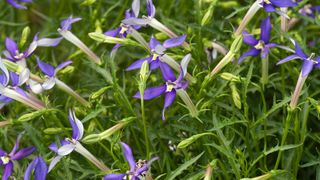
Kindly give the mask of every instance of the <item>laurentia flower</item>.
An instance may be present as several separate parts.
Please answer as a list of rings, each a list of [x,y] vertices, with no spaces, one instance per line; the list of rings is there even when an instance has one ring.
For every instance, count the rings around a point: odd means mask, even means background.
[[[138,60],[133,63],[126,69],[127,71],[131,70],[140,69],[142,64],[146,59],[150,65],[150,70],[153,70],[159,68],[161,63],[164,63],[164,60],[162,58],[168,48],[176,47],[182,45],[186,38],[186,35],[184,35],[176,38],[172,38],[167,40],[162,44],[156,39],[153,36],[150,40],[149,45],[150,52],[153,53],[149,57]]]
[[[261,56],[263,59],[267,57],[269,53],[270,49],[277,46],[275,43],[270,43],[270,33],[272,26],[270,21],[270,17],[268,17],[262,21],[261,28],[260,39],[258,40],[256,39],[246,31],[243,34],[243,42],[253,47],[249,50],[249,51],[245,53],[239,58],[238,63],[241,63],[246,57],[251,56],[256,56],[261,55]]]
[[[164,106],[162,112],[162,119],[165,120],[165,110],[170,106],[171,106],[175,99],[177,94],[178,94],[185,103],[187,106],[192,116],[197,116],[197,111],[192,102],[190,98],[185,91],[188,85],[188,82],[183,81],[183,79],[187,73],[187,66],[191,58],[191,54],[189,54],[185,56],[181,62],[180,69],[180,73],[178,78],[175,77],[175,75],[169,66],[165,63],[160,63],[160,67],[162,72],[162,75],[166,83],[160,86],[151,88],[147,88],[144,90],[144,94],[143,99],[145,100],[149,100],[157,97],[163,94],[165,94],[165,99]],[[138,98],[138,99],[142,98],[140,92],[137,92],[134,96],[134,98]]]
[[[101,170],[104,172],[110,172],[110,169],[106,166],[94,156],[86,149],[83,147],[79,141],[82,139],[84,132],[84,127],[81,121],[76,117],[74,112],[70,108],[69,110],[69,121],[71,125],[72,129],[72,137],[70,138],[66,138],[60,142],[61,147],[59,147],[57,143],[52,143],[49,147],[49,149],[57,153],[58,155],[51,162],[49,166],[49,171],[60,161],[62,157],[67,155],[75,151],[79,153],[90,161],[94,164]]]
[[[34,179],[37,180],[46,180],[47,172],[48,172],[48,168],[45,161],[44,161],[42,157],[38,156],[30,163],[25,172],[24,179],[25,180],[30,180],[32,175],[32,172],[34,172]]]
[[[32,0],[6,0],[7,2],[8,3],[15,8],[20,9],[27,9],[27,7],[21,4],[18,3],[26,2],[27,3],[32,2]]]
[[[80,49],[86,54],[87,54],[90,59],[91,60],[95,63],[100,65],[101,63],[100,58],[77,37],[70,31],[73,23],[77,22],[81,20],[81,18],[74,18],[71,16],[66,19],[60,22],[60,28],[58,28],[58,32],[62,35],[61,36],[76,46]]]
[[[36,148],[33,146],[26,148],[23,149],[19,151],[18,152],[20,140],[22,138],[22,134],[19,134],[16,140],[16,142],[11,152],[9,153],[5,152],[4,150],[0,149],[0,166],[4,166],[4,172],[2,176],[2,180],[8,180],[11,175],[13,171],[13,161],[16,161],[26,157],[33,153],[33,152]]]
[[[299,10],[299,13],[303,15],[308,16],[312,18],[315,18],[315,14],[320,12],[320,5],[316,6],[312,6],[311,4],[306,4],[304,7]]]
[[[278,65],[287,62],[294,59],[299,59],[303,61],[303,63],[301,71],[296,86],[294,93],[292,96],[290,106],[292,109],[296,108],[298,101],[298,97],[299,97],[304,84],[306,79],[310,73],[314,68],[320,69],[320,57],[315,57],[315,54],[313,53],[309,56],[306,55],[303,51],[299,44],[297,42],[293,41],[293,42],[295,46],[295,53],[281,60],[276,64]]]
[[[29,46],[24,52],[20,52],[18,48],[18,46],[15,41],[10,38],[7,37],[5,42],[6,50],[2,52],[6,58],[7,59],[11,61],[16,62],[25,67],[26,66],[25,59],[32,55],[34,51],[35,51],[37,47],[50,47],[57,46],[60,42],[62,38],[46,38],[38,39],[38,34],[36,34],[33,39],[33,40]]]
[[[128,163],[130,168],[128,172],[121,174],[109,174],[105,176],[104,176],[103,180],[122,180],[126,179],[137,180],[143,179],[140,177],[143,177],[148,171],[150,167],[152,162],[158,159],[158,157],[152,158],[152,159],[148,161],[144,160],[135,161],[133,156],[132,149],[126,144],[122,142],[121,143],[121,144],[126,160]]]

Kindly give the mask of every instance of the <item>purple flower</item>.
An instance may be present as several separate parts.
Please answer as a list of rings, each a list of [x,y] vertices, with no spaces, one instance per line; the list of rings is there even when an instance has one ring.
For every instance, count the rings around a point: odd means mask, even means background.
[[[187,73],[187,65],[191,57],[189,53],[181,62],[180,69],[180,74],[178,78],[177,79],[175,75],[169,66],[165,63],[160,63],[160,67],[162,72],[162,75],[166,83],[162,85],[157,87],[149,88],[145,89],[143,99],[145,100],[149,100],[159,96],[163,94],[165,94],[165,99],[164,106],[162,112],[162,119],[165,120],[165,111],[174,101],[176,97],[176,91],[180,89],[186,90],[187,86],[188,86],[188,82],[186,82],[182,81],[184,77]],[[141,98],[141,96],[140,92],[137,92],[134,96],[134,98]]]
[[[57,72],[64,68],[72,63],[72,61],[67,61],[60,64],[55,68],[49,64],[45,63],[42,61],[37,57],[37,61],[38,65],[42,72],[46,75],[47,79],[39,88],[39,85],[35,83],[30,84],[30,88],[35,92],[41,92],[43,89],[46,90],[52,89],[56,82],[56,76]]]
[[[302,7],[299,11],[300,14],[311,17],[311,18],[315,18],[315,13],[319,13],[320,11],[320,5],[316,6],[312,6],[311,4],[309,4],[305,5],[303,8]]]
[[[121,145],[124,152],[124,155],[129,165],[130,169],[127,173],[121,174],[109,174],[105,176],[104,176],[103,180],[119,180],[128,179],[128,178],[132,180],[139,180],[141,179],[140,176],[147,172],[152,162],[158,159],[158,157],[153,158],[149,161],[143,160],[139,160],[137,163],[134,159],[132,151],[130,147],[126,144],[122,142],[121,141]]]
[[[32,2],[32,0],[6,0],[7,2],[8,3],[15,8],[22,9],[28,9],[26,7],[18,3],[19,2]]]
[[[29,46],[24,52],[20,52],[16,43],[16,42],[9,38],[6,38],[5,44],[6,48],[6,50],[2,53],[5,55],[6,59],[10,60],[14,62],[20,61],[25,59],[26,58],[27,58],[35,51],[38,46],[42,47],[46,47],[57,46],[60,42],[62,38],[46,38],[38,39],[38,34],[36,34],[32,42]],[[25,68],[25,64],[21,64],[24,66]]]
[[[278,7],[282,8],[283,7],[290,7],[297,6],[297,3],[293,2],[293,0],[259,0],[261,1],[260,4],[267,12],[277,12],[276,8]]]
[[[23,158],[28,156],[33,153],[33,152],[36,148],[33,146],[26,148],[23,149],[19,151],[16,151],[19,149],[19,145],[22,134],[19,134],[17,138],[16,142],[12,150],[9,154],[0,148],[0,166],[4,166],[4,172],[2,176],[2,180],[7,180],[11,175],[13,171],[13,161],[22,159]]]
[[[252,46],[252,48],[241,56],[238,61],[238,63],[241,63],[246,57],[251,56],[258,56],[260,53],[262,58],[266,58],[268,56],[270,48],[276,47],[278,45],[277,44],[269,42],[270,38],[270,32],[272,27],[270,21],[270,17],[268,17],[262,21],[261,28],[260,40],[255,39],[254,37],[247,32],[245,30],[243,33],[243,41],[247,44],[251,46]]]
[[[72,26],[72,24],[81,20],[81,18],[74,18],[71,16],[68,17],[68,18],[62,21],[61,20],[60,27],[63,31],[64,30],[69,30],[67,31],[71,30]]]
[[[167,39],[162,45],[159,41],[152,37],[150,40],[149,44],[150,52],[153,53],[149,57],[138,60],[132,63],[126,70],[128,71],[137,69],[141,68],[142,63],[146,60],[149,62],[150,66],[150,70],[152,70],[156,69],[160,67],[160,64],[164,64],[161,58],[165,53],[165,51],[169,48],[170,48],[182,45],[184,42],[186,38],[186,35],[183,35],[179,37]]]
[[[32,171],[34,171],[34,179],[37,180],[44,180],[46,179],[47,171],[48,173],[48,168],[45,162],[42,157],[38,156],[30,163],[25,172],[24,179],[25,180],[30,180],[30,176],[32,175]]]
[[[293,42],[295,46],[295,53],[281,60],[277,63],[277,65],[282,64],[291,60],[298,59],[303,60],[303,64],[301,72],[301,76],[304,77],[308,76],[308,74],[314,69],[312,68],[316,68],[320,69],[320,57],[314,57],[314,54],[312,54],[308,57],[303,51],[297,42],[293,41]]]
[[[74,110],[73,112],[70,108],[69,111],[69,121],[71,125],[72,129],[72,137],[71,139],[67,138],[65,138],[65,140],[60,141],[61,148],[60,146],[59,148],[57,143],[51,143],[53,144],[49,145],[49,149],[57,153],[59,155],[53,159],[49,167],[49,171],[59,162],[62,157],[67,155],[71,153],[76,147],[76,145],[80,139],[82,139],[84,131],[84,128],[82,123],[75,115]]]

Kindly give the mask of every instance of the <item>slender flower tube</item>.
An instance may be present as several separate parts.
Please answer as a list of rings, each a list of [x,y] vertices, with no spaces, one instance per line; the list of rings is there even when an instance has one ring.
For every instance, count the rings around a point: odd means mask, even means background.
[[[165,81],[165,84],[157,87],[150,88],[146,88],[144,92],[144,100],[149,100],[159,96],[163,94],[165,94],[165,98],[164,107],[162,111],[162,119],[165,120],[165,110],[170,106],[171,106],[174,101],[177,93],[184,102],[188,108],[192,117],[196,117],[197,115],[197,111],[192,101],[188,95],[185,91],[188,85],[188,82],[184,82],[182,81],[185,76],[186,76],[187,72],[187,66],[191,58],[191,54],[189,54],[185,56],[181,62],[180,68],[181,68],[179,77],[177,79],[171,69],[167,64],[163,63],[160,64],[161,72],[162,70],[162,75]],[[134,98],[136,98],[140,99],[142,95],[138,91],[134,96]]]
[[[8,180],[11,175],[13,171],[13,161],[16,161],[26,157],[33,153],[33,152],[36,148],[33,146],[26,148],[23,149],[19,151],[18,152],[20,140],[22,138],[22,134],[19,134],[17,138],[16,142],[11,152],[9,153],[5,152],[4,150],[0,149],[0,166],[4,166],[4,172],[2,175],[2,180]]]
[[[58,155],[50,163],[48,172],[50,172],[55,165],[60,161],[62,157],[67,155],[74,151],[78,152],[80,154],[86,158],[95,165],[102,171],[107,173],[111,172],[109,168],[106,166],[93,155],[86,149],[83,147],[79,141],[80,140],[82,139],[84,131],[84,129],[83,125],[80,120],[76,117],[74,112],[70,109],[69,112],[69,121],[72,127],[73,132],[72,134],[72,138],[66,138],[60,142],[61,148],[60,146],[59,148],[57,143],[52,143],[49,147],[49,149],[57,153]]]
[[[126,160],[128,163],[130,168],[128,172],[121,174],[109,174],[105,176],[104,176],[103,180],[121,180],[126,179],[137,180],[141,179],[140,176],[146,174],[148,171],[153,161],[158,160],[158,157],[155,157],[148,161],[144,160],[135,161],[133,156],[132,149],[126,144],[122,142],[121,143],[121,144]]]
[[[281,60],[276,64],[278,65],[287,62],[294,59],[299,59],[303,61],[303,64],[300,75],[299,76],[294,93],[291,98],[290,108],[294,109],[297,107],[298,99],[299,97],[305,81],[307,77],[313,69],[314,68],[320,69],[320,57],[315,57],[315,54],[313,53],[308,57],[303,51],[297,42],[294,42],[295,48],[295,53]]]
[[[32,170],[34,173],[34,179],[37,180],[46,180],[46,177],[48,172],[48,168],[45,162],[42,157],[38,156],[30,163],[25,172],[24,179],[25,180],[30,180],[32,175]]]
[[[99,65],[101,64],[100,58],[93,52],[77,37],[70,31],[73,23],[74,23],[81,20],[81,18],[72,18],[72,16],[70,16],[70,17],[62,21],[60,25],[62,26],[59,29],[58,27],[58,32],[59,32],[61,36],[76,46],[80,49],[85,53],[87,54],[90,59],[91,60],[95,63]]]
[[[13,7],[19,9],[27,9],[27,7],[21,4],[18,3],[24,2],[28,3],[33,1],[31,0],[6,0],[8,4],[9,4]]]

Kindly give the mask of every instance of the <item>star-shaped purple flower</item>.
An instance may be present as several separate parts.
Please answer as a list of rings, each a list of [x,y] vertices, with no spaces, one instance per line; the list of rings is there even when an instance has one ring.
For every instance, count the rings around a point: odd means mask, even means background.
[[[315,18],[315,14],[320,12],[320,5],[316,6],[312,6],[311,4],[309,4],[305,5],[303,8],[302,7],[299,11],[300,14],[311,17],[311,18]]]
[[[149,100],[157,97],[163,94],[165,94],[165,99],[164,106],[162,112],[162,119],[165,120],[165,111],[174,101],[176,97],[176,91],[180,89],[181,89],[185,90],[188,86],[188,82],[186,82],[182,81],[185,76],[187,73],[187,65],[190,60],[191,56],[189,53],[181,62],[180,69],[180,73],[178,78],[177,79],[171,68],[165,63],[160,63],[160,67],[162,72],[163,79],[165,80],[165,84],[162,85],[157,87],[150,88],[146,88],[144,92],[144,100]],[[141,96],[140,92],[137,92],[134,96],[134,98],[141,98]]]
[[[22,9],[27,9],[27,7],[20,4],[19,3],[23,2],[27,2],[28,3],[33,1],[31,0],[6,0],[7,2],[8,3],[15,8]]]
[[[301,72],[302,77],[305,77],[314,69],[312,68],[316,68],[320,69],[320,57],[314,57],[314,54],[312,54],[308,57],[303,51],[299,44],[297,42],[293,41],[293,42],[295,46],[295,53],[281,60],[277,63],[277,65],[282,64],[291,60],[298,59],[303,60],[303,64]]]
[[[260,5],[268,12],[274,12],[278,11],[275,9],[279,7],[281,8],[286,7],[290,7],[297,6],[297,3],[293,2],[293,0],[260,0]]]
[[[11,175],[13,171],[13,161],[19,160],[23,158],[28,156],[33,153],[33,152],[36,148],[33,146],[26,148],[23,149],[19,151],[18,152],[20,140],[22,138],[22,134],[19,134],[17,138],[16,142],[11,152],[9,153],[5,152],[4,150],[0,149],[0,166],[4,166],[4,172],[2,176],[2,180],[7,180]]]
[[[70,108],[69,110],[69,121],[71,125],[72,129],[72,137],[70,140],[69,138],[65,138],[65,140],[60,141],[60,143],[61,147],[59,147],[57,143],[51,143],[53,144],[49,145],[49,149],[57,153],[59,155],[53,159],[49,167],[49,171],[59,162],[62,157],[67,155],[74,151],[79,140],[82,139],[84,131],[84,128],[82,123],[75,115],[74,110],[73,112]]]
[[[185,42],[186,36],[187,35],[183,35],[178,37],[168,39],[162,44],[156,39],[153,36],[150,40],[149,44],[150,52],[153,53],[149,57],[138,60],[132,63],[126,70],[128,71],[138,69],[140,68],[144,61],[148,61],[150,65],[150,70],[152,70],[156,69],[160,67],[160,64],[164,64],[165,63],[161,60],[161,56],[163,56],[168,48],[176,47],[181,45]]]
[[[37,180],[46,180],[47,172],[48,172],[48,168],[45,162],[42,157],[38,156],[30,163],[25,172],[24,179],[25,180],[30,180],[30,178],[32,175],[32,170],[34,173],[34,179]]]
[[[247,44],[251,46],[252,46],[252,48],[241,56],[238,61],[238,63],[241,63],[246,57],[250,56],[255,57],[253,56],[258,56],[260,53],[262,58],[266,58],[268,56],[270,49],[277,46],[277,44],[269,42],[270,38],[270,33],[272,26],[270,21],[270,17],[268,17],[262,21],[261,28],[260,40],[255,39],[254,37],[247,32],[245,30],[243,33],[243,41]]]
[[[158,157],[153,158],[149,161],[144,160],[140,160],[137,162],[135,161],[133,156],[132,149],[126,144],[122,142],[121,141],[122,150],[123,148],[124,155],[129,165],[130,169],[127,173],[121,174],[109,174],[105,176],[104,176],[103,180],[123,180],[126,176],[127,178],[125,179],[136,180],[141,180],[140,175],[142,175],[149,170],[149,168],[152,162],[158,159]]]
[[[60,42],[63,39],[61,38],[46,38],[38,39],[38,34],[36,34],[32,42],[29,46],[24,52],[20,52],[17,45],[15,41],[7,37],[5,43],[6,49],[3,53],[6,58],[6,59],[16,62],[23,60],[29,57],[35,51],[37,47],[50,47],[57,46]],[[25,68],[25,64],[21,64],[24,66]]]

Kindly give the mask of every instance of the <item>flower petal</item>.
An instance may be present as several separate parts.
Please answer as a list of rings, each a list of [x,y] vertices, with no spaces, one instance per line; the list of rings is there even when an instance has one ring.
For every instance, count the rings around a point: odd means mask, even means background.
[[[75,149],[75,145],[70,143],[71,144],[67,144],[62,146],[58,149],[58,155],[63,156],[65,156],[69,154]]]
[[[148,17],[154,17],[155,15],[156,10],[154,5],[152,1],[153,0],[147,0],[146,3],[147,3],[147,7]]]
[[[32,91],[32,92],[36,94],[40,94],[44,90],[40,83],[37,82],[30,79],[29,78],[28,84],[29,82],[29,87]]]
[[[55,77],[51,77],[45,81],[42,85],[42,87],[44,90],[48,90],[53,88],[56,82],[55,79]]]
[[[267,12],[271,13],[269,12],[275,12],[276,11],[275,7],[271,4],[264,4],[263,7],[266,11]]]
[[[61,21],[60,25],[62,30],[71,30],[72,24],[81,20],[81,18],[74,18],[71,16],[68,17],[68,18],[62,21]]]
[[[296,3],[291,0],[269,0],[274,6],[281,7],[290,7],[297,6],[297,3]]]
[[[38,65],[42,72],[50,77],[53,77],[55,75],[55,71],[53,67],[54,66],[52,66],[49,64],[42,62],[38,57],[37,60]]]
[[[239,65],[246,57],[251,56],[258,56],[260,54],[261,50],[258,50],[254,48],[251,48],[250,50],[245,53],[239,58],[238,63]]]
[[[162,85],[162,86],[150,88],[145,89],[144,94],[144,100],[149,100],[159,96],[165,92],[166,90],[166,85]],[[141,92],[137,92],[134,96],[134,98],[138,98],[139,99],[141,98],[140,93]]]
[[[182,45],[184,43],[187,36],[188,35],[183,35],[175,38],[171,38],[165,41],[164,40],[163,46],[166,48],[170,48]]]
[[[246,31],[243,31],[243,41],[247,44],[253,46],[257,45],[258,44],[258,40],[257,40],[250,34]]]
[[[6,38],[5,45],[7,50],[13,58],[16,54],[18,50],[18,48],[16,42],[14,41],[10,38]]]
[[[34,146],[30,146],[32,147],[25,148],[19,151],[11,156],[11,160],[18,160],[28,156],[33,153],[36,149]]]
[[[4,172],[2,176],[2,180],[6,180],[9,179],[10,175],[11,176],[13,169],[13,164],[10,160],[10,162],[4,166]]]
[[[138,176],[149,169],[149,168],[153,162],[159,159],[158,157],[155,157],[153,158],[147,162],[148,163],[144,165],[140,168],[136,170],[135,175],[136,176]]]
[[[30,175],[31,177],[32,171],[33,171],[35,167],[38,162],[38,158],[35,158],[28,166],[25,172],[24,176],[24,180],[30,180]]]
[[[45,162],[41,157],[37,157],[38,159],[38,161],[35,168],[34,172],[35,180],[46,180],[47,172],[48,172],[48,168]]]
[[[187,54],[181,61],[181,65],[183,77],[185,77],[187,73],[187,67],[191,59],[191,54]]]
[[[135,17],[138,17],[140,9],[140,0],[133,0],[131,8],[133,12]]]
[[[146,26],[149,22],[149,20],[148,19],[134,18],[128,18],[123,20],[122,19],[122,23],[123,23],[127,25],[133,25]]]
[[[261,30],[260,39],[264,41],[265,44],[269,43],[270,37],[270,33],[272,26],[270,21],[270,17],[268,16],[267,18],[263,20],[261,26]]]
[[[123,178],[127,175],[125,174],[109,174],[105,176],[104,175],[103,180],[123,180]]]
[[[58,150],[59,148],[57,143],[53,143],[49,145],[48,148],[53,151],[57,153],[58,153]],[[60,142],[61,147],[62,146],[68,144],[70,144],[68,141],[62,140]]]
[[[278,65],[282,64],[291,60],[298,59],[303,59],[301,57],[295,54],[294,54],[292,55],[291,55],[279,61],[277,64]]]
[[[11,82],[11,84],[13,87],[18,86],[19,82],[19,75],[13,72],[10,72]]]
[[[153,37],[151,37],[149,44],[149,46],[152,52],[153,51],[154,51],[157,46],[162,44],[158,41],[158,40]]]
[[[4,150],[0,149],[0,156],[5,156],[3,155],[7,154]]]
[[[304,77],[308,76],[308,75],[312,70],[314,65],[313,61],[308,60],[304,60],[301,72],[302,73],[302,77]]]
[[[300,43],[298,43],[295,41],[293,41],[295,46],[295,53],[299,56],[303,58],[308,58],[308,57],[303,51],[299,44]]]
[[[160,67],[162,74],[163,78],[166,82],[170,81],[172,82],[176,81],[176,78],[174,73],[170,67],[170,66],[165,63],[161,62],[160,63]]]
[[[72,138],[76,140],[78,140],[82,139],[84,131],[84,127],[82,123],[75,115],[74,111],[71,109],[69,109],[69,121],[72,127],[73,133]]]
[[[22,133],[20,133],[17,138],[14,146],[11,152],[10,151],[10,156],[14,155],[19,148],[20,141],[22,137]]]
[[[150,62],[152,57],[153,56],[149,56],[149,57],[141,59],[138,60],[134,62],[127,68],[126,67],[126,71],[132,71],[130,70],[140,69],[144,61],[146,61]]]
[[[130,168],[130,172],[133,172],[136,166],[136,163],[133,156],[131,148],[126,144],[122,142],[121,141],[122,150],[123,148],[124,155],[126,159],[129,164]]]
[[[167,119],[165,117],[165,111],[170,105],[171,107],[171,105],[174,101],[176,97],[176,92],[174,88],[171,92],[168,92],[165,94],[164,107],[162,111],[162,120],[163,120]]]
[[[73,63],[71,62],[73,61],[66,61],[64,62],[59,64],[55,69],[55,73],[56,73],[67,66]]]
[[[60,43],[63,38],[61,37],[59,38],[43,38],[37,41],[37,45],[41,47],[52,47],[56,46]]]
[[[121,29],[122,28],[116,28],[118,29],[113,29],[108,31],[104,33],[104,35],[114,37],[116,37],[119,33]]]
[[[62,156],[56,156],[51,162],[48,169],[48,173],[54,168],[57,163],[61,160]]]

